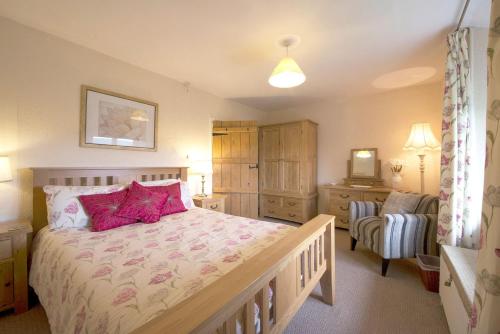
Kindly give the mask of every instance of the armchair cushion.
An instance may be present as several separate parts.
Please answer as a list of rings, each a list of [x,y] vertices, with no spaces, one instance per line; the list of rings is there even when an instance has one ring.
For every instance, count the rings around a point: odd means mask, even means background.
[[[434,255],[437,254],[436,236],[437,230],[437,214],[386,214],[383,222],[380,226],[380,242],[379,255],[386,259],[401,258],[408,258],[415,257],[417,253]]]
[[[395,191],[392,191],[387,198],[379,214],[381,218],[386,214],[407,214],[414,213],[422,198],[422,194],[407,193],[403,193]]]

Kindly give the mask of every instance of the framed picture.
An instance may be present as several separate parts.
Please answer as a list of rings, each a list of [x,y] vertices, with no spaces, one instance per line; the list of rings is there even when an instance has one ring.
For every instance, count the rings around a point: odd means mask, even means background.
[[[157,151],[157,136],[158,104],[151,102],[96,88],[83,85],[81,91],[80,147],[91,147],[153,151]]]

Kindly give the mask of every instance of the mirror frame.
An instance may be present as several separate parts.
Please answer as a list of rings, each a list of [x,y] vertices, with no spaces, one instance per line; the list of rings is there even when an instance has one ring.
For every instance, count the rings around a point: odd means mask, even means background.
[[[355,149],[351,149],[351,156],[349,174],[349,178],[356,179],[379,179],[380,177],[379,163],[378,156],[378,149],[376,148],[353,148]],[[354,153],[360,151],[374,151],[375,154],[374,159],[374,175],[372,176],[363,176],[353,175],[354,163]]]

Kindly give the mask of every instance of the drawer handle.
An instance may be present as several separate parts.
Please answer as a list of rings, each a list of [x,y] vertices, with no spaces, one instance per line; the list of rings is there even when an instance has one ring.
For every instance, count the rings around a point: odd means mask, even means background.
[[[450,275],[449,279],[444,282],[444,284],[446,287],[450,287],[452,282],[452,278]]]
[[[275,203],[275,200],[268,200],[268,203],[273,204]]]
[[[294,217],[297,215],[295,214],[289,213],[289,215],[288,213],[289,217]]]
[[[346,207],[340,206],[340,209],[344,211],[348,211],[349,207]]]
[[[269,213],[273,214],[276,213],[272,210],[268,210]]]
[[[345,194],[340,194],[340,197],[345,199],[350,197],[351,196],[346,194],[344,195]]]
[[[294,206],[298,203],[294,202],[288,202],[288,205],[290,206]]]
[[[210,208],[213,209],[217,209],[218,208],[218,204],[213,204],[215,205],[210,205]]]
[[[376,197],[375,200],[375,201],[380,202],[385,202],[385,199],[380,199]]]
[[[11,283],[12,282],[7,282],[7,284],[6,282],[4,286],[6,287],[10,287]]]

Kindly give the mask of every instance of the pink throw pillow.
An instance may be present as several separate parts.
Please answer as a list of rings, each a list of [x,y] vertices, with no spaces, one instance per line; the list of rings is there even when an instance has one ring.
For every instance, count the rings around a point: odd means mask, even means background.
[[[139,220],[145,223],[154,223],[160,220],[162,208],[167,200],[168,195],[166,194],[150,191],[145,187],[134,181],[130,186],[126,199],[120,206],[115,215],[122,217]]]
[[[107,230],[126,225],[135,223],[137,219],[132,219],[116,216],[114,214],[126,198],[128,190],[125,189],[120,191],[104,194],[80,195],[79,199],[85,210],[91,218],[91,230],[95,232]]]
[[[175,213],[187,211],[182,201],[181,194],[180,183],[179,182],[165,186],[151,186],[147,187],[147,189],[157,193],[167,194],[167,199],[161,211],[161,216],[167,215]]]

